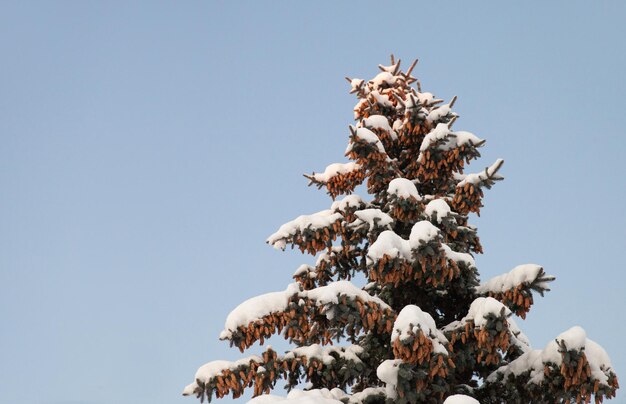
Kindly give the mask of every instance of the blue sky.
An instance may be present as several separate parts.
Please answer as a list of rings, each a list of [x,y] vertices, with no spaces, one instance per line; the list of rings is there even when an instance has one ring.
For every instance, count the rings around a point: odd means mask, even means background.
[[[575,1],[521,3],[483,2],[478,6],[460,2],[433,3],[229,2],[15,2],[0,3],[0,282],[0,402],[18,404],[192,403],[179,395],[198,367],[211,359],[236,359],[241,355],[216,338],[229,311],[245,298],[286,287],[296,266],[313,260],[296,252],[277,252],[263,242],[279,225],[297,216],[326,208],[331,202],[323,192],[308,187],[302,175],[343,159],[354,102],[343,76],[370,78],[392,52],[404,60],[420,57],[416,73],[426,90],[446,99],[459,95],[455,110],[462,116],[455,126],[487,139],[482,159],[471,166],[475,172],[502,156],[506,180],[488,192],[481,218],[475,220],[486,252],[477,262],[485,279],[524,263],[539,263],[558,278],[551,292],[539,299],[527,319],[519,323],[538,349],[570,326],[580,325],[609,352],[619,376],[626,372],[623,347],[626,274],[624,269],[626,185],[623,178],[626,51],[623,2],[588,3]]]

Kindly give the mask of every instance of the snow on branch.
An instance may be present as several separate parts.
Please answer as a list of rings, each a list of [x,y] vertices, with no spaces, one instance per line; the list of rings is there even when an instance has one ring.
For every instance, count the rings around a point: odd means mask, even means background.
[[[412,198],[417,201],[421,201],[423,199],[417,190],[416,186],[412,181],[405,178],[396,178],[391,181],[388,186],[387,190],[387,194],[390,196],[394,195],[400,198],[407,199]]]
[[[500,301],[519,316],[525,318],[526,314],[530,309],[534,301],[532,291],[538,292],[542,297],[545,291],[549,291],[549,282],[555,281],[555,277],[545,273],[542,266],[534,264],[524,264],[516,267],[509,272],[495,277],[483,283],[476,288],[476,292],[480,295],[493,297]]]
[[[355,210],[367,208],[368,204],[358,195],[349,195],[340,200],[333,202],[331,206],[331,210],[335,212],[340,212],[347,216],[350,213],[354,212]]]
[[[464,165],[480,155],[477,148],[483,145],[485,141],[468,132],[460,131],[455,132],[451,130],[449,126],[443,123],[439,123],[436,127],[429,132],[424,138],[419,149],[419,154],[415,163],[407,166],[407,175],[419,178],[421,182],[450,178],[452,174],[462,172]]]
[[[365,177],[365,173],[359,164],[354,162],[336,163],[327,166],[323,173],[314,173],[310,175],[305,174],[304,177],[310,180],[308,185],[315,185],[320,189],[326,187],[329,195],[334,199],[341,194],[348,194],[352,193],[355,187],[362,183]]]
[[[383,115],[371,115],[362,119],[357,123],[357,127],[364,127],[371,131],[380,139],[387,154],[391,156],[397,151],[398,134],[393,128],[388,118]]]
[[[355,239],[361,239],[366,237],[370,239],[374,239],[383,231],[391,229],[394,222],[393,218],[392,218],[381,210],[374,208],[369,208],[371,209],[358,210],[354,212],[356,219],[346,227],[354,231],[352,238]]]
[[[333,391],[326,389],[316,389],[314,390],[293,390],[285,397],[274,395],[264,395],[258,396],[247,402],[247,404],[271,404],[275,403],[286,404],[343,404],[343,402],[338,399],[335,391],[340,389],[333,389]],[[340,397],[346,396],[342,390]]]
[[[431,220],[441,223],[447,217],[453,217],[453,214],[449,206],[444,199],[438,198],[430,201],[425,207],[424,212]]]
[[[301,251],[306,251],[312,254],[330,247],[340,229],[341,224],[344,218],[341,213],[328,209],[309,215],[302,215],[291,221],[284,224],[274,233],[268,237],[267,243],[278,249],[285,249],[287,243],[298,245]]]
[[[526,401],[539,402],[545,402],[557,397],[564,401],[577,402],[590,402],[593,396],[596,402],[600,402],[605,398],[611,398],[615,396],[615,392],[618,387],[618,381],[606,351],[599,345],[587,337],[585,331],[580,327],[576,326],[566,331],[547,344],[543,350],[533,350],[527,352],[511,362],[495,371],[487,377],[482,389],[500,391],[502,385],[509,388],[513,387],[519,399]]]
[[[380,115],[372,115],[362,119],[361,122],[363,126],[371,130],[380,130],[388,134],[392,140],[397,140],[397,135],[390,125],[388,120],[386,116]]]
[[[442,332],[437,329],[434,319],[427,313],[422,311],[417,305],[406,305],[399,314],[394,324],[391,339],[394,357],[408,363],[416,365],[423,365],[424,370],[432,377],[438,375],[443,377],[447,375],[449,366],[454,367],[453,362],[447,358],[452,347]]]
[[[325,210],[309,215],[302,215],[293,220],[282,225],[276,232],[269,236],[266,242],[278,249],[284,249],[288,243],[298,247],[303,252],[307,252],[313,255],[320,251],[332,248],[332,242],[336,239],[338,235],[343,235],[343,224],[346,220],[351,221],[355,220],[354,212],[358,209],[366,208],[367,204],[357,195],[349,195],[338,201],[333,202],[330,209]]]
[[[474,147],[478,147],[484,144],[484,140],[482,140],[470,132],[462,131],[453,132],[448,125],[442,123],[438,123],[435,128],[424,137],[420,149],[419,161],[425,162],[424,159],[428,157],[424,154],[428,151],[441,150],[446,151],[463,147],[467,145]]]
[[[194,381],[185,387],[182,394],[186,396],[194,395],[202,400],[206,396],[209,403],[214,393],[218,399],[232,393],[234,399],[242,395],[245,386],[252,382],[254,373],[263,362],[263,358],[256,356],[251,356],[234,362],[222,360],[212,361],[200,367],[195,374]]]
[[[383,71],[379,73],[371,80],[369,82],[374,89],[378,90],[390,87],[396,84],[397,78],[392,72],[387,71]]]
[[[496,181],[503,179],[503,177],[497,174],[499,170],[504,162],[504,159],[498,159],[490,166],[485,168],[485,170],[479,173],[475,173],[467,175],[464,179],[457,184],[457,188],[462,187],[468,184],[485,184],[483,185],[489,187]]]
[[[384,301],[358,288],[348,281],[338,281],[327,285],[309,290],[300,290],[297,283],[289,285],[285,291],[265,294],[245,301],[232,311],[227,318],[224,330],[220,335],[220,339],[229,341],[231,345],[237,346],[242,352],[258,340],[262,345],[265,339],[276,333],[284,332],[284,337],[299,343],[320,343],[328,344],[334,338],[347,334],[352,339],[362,330],[376,330],[380,332],[390,332],[394,317],[393,311]]]
[[[429,402],[434,398],[438,398],[438,402],[442,402],[447,385],[445,380],[448,370],[448,361],[444,359],[444,355],[436,355],[432,361],[428,362],[428,367],[425,361],[423,365],[408,363],[400,359],[389,359],[382,362],[378,367],[376,372],[378,379],[385,384],[385,395],[387,398],[386,402],[401,402],[410,403]]]
[[[323,271],[323,273],[318,273],[317,268],[306,264],[302,264],[304,265],[299,266],[293,274],[292,277],[304,290],[314,289],[318,283],[327,283],[331,278],[330,271]]]
[[[380,387],[369,387],[357,393],[348,394],[338,388],[329,389],[325,388],[305,390],[293,390],[285,397],[273,395],[261,395],[250,400],[247,404],[271,404],[275,403],[286,404],[369,404],[383,402],[386,397],[384,388]]]
[[[390,158],[385,149],[379,137],[372,131],[364,127],[358,127],[350,126],[351,135],[349,144],[345,153],[347,157],[357,162],[362,168],[368,178],[367,185],[369,193],[376,193],[386,188],[389,180],[398,176],[400,172],[397,166],[396,160]]]
[[[454,347],[454,351],[469,351],[476,357],[476,361],[487,366],[498,365],[502,362],[504,353],[521,354],[529,349],[528,339],[523,335],[515,323],[510,319],[512,312],[500,302],[490,297],[479,297],[473,301],[465,317],[444,327],[444,331]]]
[[[454,195],[452,199],[452,205],[456,211],[462,214],[466,214],[470,212],[480,213],[480,208],[483,206],[482,201],[484,194],[482,188],[490,189],[496,182],[504,179],[498,173],[504,161],[499,158],[496,162],[479,173],[475,173],[464,176],[457,177],[461,179],[456,186]]]
[[[382,154],[386,154],[385,149],[377,135],[369,129],[364,127],[358,127],[350,126],[350,130],[352,134],[351,138],[351,142],[346,150],[346,154],[353,152],[353,151],[358,154],[356,150],[357,144],[361,147],[365,147],[369,150],[366,151],[375,151]]]
[[[452,395],[447,398],[446,399],[443,404],[480,404],[480,402],[472,397],[466,395],[456,394],[457,395]]]
[[[427,121],[432,124],[437,124],[441,123],[448,124],[452,118],[458,117],[456,113],[452,112],[452,107],[458,97],[454,96],[450,103],[436,107],[431,109],[426,117]]]
[[[448,281],[460,275],[459,264],[467,268],[475,267],[473,258],[470,254],[454,252],[451,248],[441,241],[441,231],[429,221],[421,221],[414,224],[408,240],[403,239],[394,232],[390,230],[382,232],[368,250],[367,263],[370,273],[370,279],[379,283],[397,285],[411,281],[417,281],[421,284],[429,284],[435,287]]]
[[[253,356],[232,362],[228,361],[215,361],[207,363],[198,369],[193,382],[183,390],[183,395],[194,395],[200,398],[207,398],[210,403],[214,395],[219,399],[231,393],[234,399],[242,395],[246,387],[254,387],[254,396],[269,392],[281,378],[287,381],[287,388],[291,389],[301,382],[312,382],[321,386],[338,387],[345,388],[353,383],[360,375],[364,365],[360,357],[364,349],[357,345],[324,347],[315,344],[309,346],[297,348],[282,355],[277,354],[270,346],[261,356]]]
[[[390,215],[401,222],[412,222],[416,221],[423,208],[422,202],[424,198],[419,193],[414,182],[405,178],[396,178],[389,182],[386,193],[387,197],[387,203]]]

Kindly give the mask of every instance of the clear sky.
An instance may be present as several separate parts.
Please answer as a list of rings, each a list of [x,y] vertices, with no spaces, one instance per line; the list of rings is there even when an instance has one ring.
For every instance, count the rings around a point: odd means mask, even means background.
[[[619,376],[626,380],[624,340],[626,218],[624,110],[626,106],[626,8],[623,2],[484,2],[471,6],[466,2],[237,2],[4,1],[0,9],[0,402],[15,404],[162,404],[196,402],[179,396],[199,366],[212,359],[239,359],[240,353],[216,339],[228,312],[244,299],[270,291],[284,289],[297,265],[314,261],[293,251],[276,252],[263,240],[290,218],[327,208],[331,201],[322,191],[307,187],[303,174],[342,160],[355,101],[343,76],[371,78],[392,52],[404,60],[420,57],[416,73],[426,90],[446,99],[459,95],[455,110],[462,116],[455,126],[487,139],[482,158],[469,171],[478,171],[501,156],[506,180],[488,192],[478,226],[485,253],[477,262],[485,279],[524,263],[539,263],[558,278],[551,292],[537,302],[527,320],[519,323],[538,349],[570,326],[580,325],[609,352]],[[626,402],[623,392],[613,402]]]

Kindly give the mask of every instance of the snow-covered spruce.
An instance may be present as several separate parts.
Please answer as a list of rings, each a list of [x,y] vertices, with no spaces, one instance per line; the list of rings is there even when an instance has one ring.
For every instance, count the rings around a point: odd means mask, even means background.
[[[196,373],[195,381],[183,389],[183,395],[193,395],[210,398],[214,395],[218,398],[231,394],[235,397],[241,396],[246,385],[254,385],[255,394],[267,393],[276,382],[278,378],[284,378],[290,380],[288,387],[292,387],[299,382],[313,382],[323,380],[329,383],[338,378],[343,381],[337,384],[344,388],[359,375],[364,366],[360,356],[363,352],[363,348],[355,345],[343,347],[335,346],[324,347],[317,344],[297,348],[282,355],[278,354],[270,347],[260,356],[252,356],[235,362],[225,361],[214,361],[201,366]]]
[[[404,178],[396,178],[388,183],[386,195],[387,202],[386,207],[389,211],[392,217],[399,222],[404,223],[408,223],[415,222],[423,210],[423,205],[422,203],[424,198],[420,195],[414,182]]]
[[[419,221],[413,225],[407,241],[391,230],[382,232],[376,240],[370,247],[367,256],[367,262],[371,279],[380,283],[398,285],[409,282],[432,285],[436,287],[460,275],[461,267],[467,269],[475,267],[474,259],[470,254],[466,253],[455,252],[443,242],[440,230],[429,221]]]
[[[495,182],[504,179],[498,172],[503,164],[503,159],[498,159],[495,163],[488,167],[483,172],[467,175],[461,175],[457,177],[460,181],[456,185],[455,193],[451,200],[451,204],[457,212],[464,214],[472,212],[479,213],[482,206],[483,188],[490,189]]]
[[[280,402],[284,404],[381,404],[385,403],[482,404],[601,401],[614,396],[619,384],[606,352],[578,326],[558,336],[542,350],[533,350],[512,315],[526,316],[533,302],[533,292],[543,294],[554,277],[545,274],[542,266],[527,264],[480,284],[474,254],[483,253],[476,227],[470,223],[469,213],[480,213],[484,192],[501,179],[502,159],[473,174],[464,174],[467,165],[479,156],[485,141],[470,132],[452,129],[459,115],[453,110],[457,97],[447,102],[422,88],[413,73],[417,60],[406,69],[393,56],[390,65],[379,65],[380,72],[371,79],[348,78],[350,92],[357,97],[353,123],[346,132],[348,161],[329,165],[323,170],[306,176],[310,184],[325,189],[334,201],[329,209],[296,218],[280,227],[267,241],[280,250],[290,245],[315,257],[297,268],[292,277],[296,280],[283,291],[265,294],[242,303],[228,316],[221,337],[243,351],[278,333],[297,346],[283,355],[268,347],[259,355],[235,361],[215,361],[201,367],[184,393],[206,400],[231,394],[237,398],[249,387],[254,395],[253,404]],[[269,393],[282,379],[290,393],[285,397]],[[361,184],[368,195],[365,199],[351,193]],[[361,289],[349,282],[354,276],[367,285]]]
[[[523,400],[550,401],[554,397],[579,402],[590,402],[595,395],[597,401],[601,397],[614,397],[618,383],[608,355],[604,349],[595,342],[586,337],[586,333],[581,327],[575,326],[557,336],[553,341],[549,342],[543,350],[530,350],[506,365],[499,368],[489,375],[483,388],[487,392],[494,396],[503,386],[508,387]]]
[[[455,365],[448,357],[451,346],[445,336],[436,326],[434,319],[427,313],[422,311],[417,305],[406,305],[398,315],[394,324],[391,339],[394,357],[400,359],[404,362],[415,365],[428,375],[428,379],[416,382],[418,386],[426,384],[435,377],[446,378],[450,367]]]
[[[350,194],[354,188],[363,182],[365,174],[360,165],[354,162],[346,163],[334,163],[330,165],[321,173],[314,173],[310,175],[305,175],[310,181],[309,185],[315,185],[320,189],[325,186],[327,191],[333,198],[342,193]]]
[[[393,322],[393,310],[382,300],[358,288],[348,281],[338,281],[327,285],[303,291],[297,283],[290,284],[284,292],[272,292],[249,299],[238,306],[227,317],[224,329],[220,335],[220,339],[227,340],[242,351],[258,341],[262,343],[273,334],[282,332],[285,338],[301,344],[306,342],[329,343],[334,338],[344,335],[355,337],[361,330],[376,330],[380,332],[390,330]],[[327,328],[316,327],[312,320],[320,321],[322,317]]]
[[[529,310],[534,301],[532,292],[534,291],[542,295],[549,290],[549,282],[554,281],[555,277],[545,273],[542,266],[534,264],[524,264],[516,267],[509,272],[495,277],[483,283],[476,288],[476,292],[481,295],[494,297],[506,305],[512,311],[523,318]]]
[[[303,251],[307,251],[313,254],[329,247],[339,231],[342,222],[344,218],[342,214],[328,209],[309,215],[302,215],[295,219],[282,225],[279,230],[270,236],[266,241],[278,249],[284,249],[288,243],[296,245]]]
[[[268,404],[272,403],[289,404],[365,404],[377,402],[384,402],[386,396],[383,388],[375,387],[377,388],[367,388],[360,392],[351,394],[346,394],[343,390],[336,388],[330,389],[293,390],[285,397],[274,395],[264,395],[254,398],[247,403],[250,404]]]
[[[357,218],[361,221],[352,225],[356,227],[364,221],[371,227],[365,227],[365,231],[386,228],[393,220],[387,215],[378,209],[368,209],[366,203],[357,195],[348,195],[342,199],[333,202],[330,208],[310,215],[302,215],[284,224],[274,233],[267,238],[267,243],[278,249],[285,249],[288,244],[296,246],[303,252],[308,252],[312,254],[331,248],[333,242],[342,233],[344,224],[354,222]]]
[[[499,301],[490,297],[478,297],[472,302],[466,315],[461,320],[450,323],[443,330],[451,342],[455,353],[462,351],[474,346],[478,354],[475,359],[477,363],[487,366],[496,365],[502,363],[506,355],[516,356],[529,350],[528,338],[520,331],[517,325],[511,317],[511,311]]]

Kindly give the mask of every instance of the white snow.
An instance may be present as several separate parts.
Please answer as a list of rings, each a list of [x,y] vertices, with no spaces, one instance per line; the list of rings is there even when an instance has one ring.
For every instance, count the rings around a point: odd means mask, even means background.
[[[190,384],[187,385],[183,390],[182,395],[184,396],[188,396],[193,395],[195,390],[198,386],[196,382],[195,381]]]
[[[434,96],[433,94],[429,92],[425,92],[423,93],[417,92],[417,100],[418,98],[420,104],[427,105],[432,104],[435,100]]]
[[[370,130],[364,127],[357,127],[355,130],[356,137],[370,144],[375,145],[378,151],[385,154],[385,150],[380,140],[376,134]]]
[[[423,152],[430,148],[431,144],[435,143],[438,141],[443,140],[449,137],[452,132],[446,124],[440,123],[432,130],[425,137],[420,147],[420,152]],[[421,160],[421,158],[418,159]]]
[[[263,394],[251,399],[251,400],[247,401],[247,404],[270,404],[278,402],[288,404],[289,402],[286,397],[284,397],[268,394]]]
[[[338,354],[342,359],[360,363],[361,359],[357,356],[363,352],[363,347],[353,345],[344,347],[334,346],[330,346],[324,347],[315,343],[314,345],[297,348],[283,355],[278,355],[278,360],[286,360],[295,358],[305,356],[309,359],[317,359],[328,365],[336,361],[335,357],[330,354],[332,353]],[[263,359],[258,356],[251,356],[233,362],[224,360],[212,361],[200,367],[196,372],[195,379],[203,383],[207,383],[211,379],[217,376],[221,376],[225,370],[234,370],[240,366],[249,366],[253,361],[258,364],[263,363]],[[307,403],[312,402],[325,402],[315,400],[325,398],[334,398],[339,399],[346,396],[345,392],[339,389],[327,390],[329,389],[323,389],[304,392],[292,392],[286,397],[289,399],[300,399],[307,398],[315,401],[302,401]],[[249,401],[254,403],[275,402],[271,400],[278,400],[282,402],[286,402],[284,397],[269,395],[264,395],[254,400]],[[184,388],[183,395],[191,395],[198,386],[195,381]],[[266,369],[260,365],[257,369],[258,373],[266,372]]]
[[[390,100],[388,96],[384,94],[382,94],[378,91],[372,91],[370,94],[374,99],[376,103],[380,104],[385,107],[393,107],[393,105]]]
[[[485,294],[491,292],[497,293],[506,291],[512,289],[521,284],[528,284],[534,281],[541,272],[543,268],[539,265],[533,264],[525,264],[514,267],[514,269],[507,273],[495,277],[483,283],[475,289],[478,294]]]
[[[387,194],[392,195],[397,195],[398,197],[407,198],[412,197],[419,201],[423,198],[419,194],[415,185],[412,181],[405,178],[396,178],[391,181],[388,186]]]
[[[428,313],[424,312],[416,305],[406,305],[398,315],[394,324],[391,339],[392,343],[397,337],[401,341],[406,341],[410,336],[410,332],[416,335],[419,329],[433,342],[433,352],[448,355],[446,347],[448,341],[442,332],[437,329],[434,319]]]
[[[360,392],[352,394],[349,398],[348,403],[351,404],[362,404],[368,397],[373,396],[385,395],[386,387],[369,387]]]
[[[395,133],[392,129],[387,118],[382,115],[373,115],[362,119],[363,126],[373,129],[380,129],[391,134],[393,138],[397,135]]]
[[[315,302],[317,306],[322,306],[330,304],[338,304],[340,296],[346,296],[352,299],[358,298],[364,302],[372,303],[378,305],[382,310],[391,308],[382,300],[376,296],[372,296],[365,291],[357,287],[349,281],[344,280],[331,283],[325,286],[316,288],[311,290],[300,291],[298,283],[293,283],[288,286],[285,291],[267,293],[247,300],[235,308],[227,317],[224,328],[220,335],[221,340],[232,338],[232,334],[239,326],[246,326],[250,323],[273,313],[285,311],[288,306],[291,299],[297,297],[301,299],[309,299]]]
[[[541,358],[542,354],[542,350],[530,350],[508,364],[491,373],[486,380],[488,382],[495,382],[497,379],[499,374],[506,376],[510,374],[517,376],[531,369],[530,378],[530,382],[539,384],[543,381],[544,375],[544,366]]]
[[[444,252],[447,258],[454,261],[458,263],[464,263],[468,267],[475,267],[475,261],[471,254],[467,253],[462,253],[453,251],[447,244],[443,243],[441,245]]]
[[[409,242],[401,237],[391,230],[387,230],[382,232],[374,243],[369,246],[367,257],[368,263],[380,260],[385,255],[395,258],[399,257],[408,261],[412,260],[411,248]]]
[[[447,105],[441,105],[441,106],[430,111],[426,119],[431,122],[434,122],[439,121],[444,117],[451,113],[451,109],[449,104],[445,104]]]
[[[399,61],[394,64],[387,66],[379,64],[378,67],[383,71],[391,73],[395,72],[399,65],[400,61]]]
[[[224,329],[220,335],[220,339],[229,339],[233,332],[240,326],[244,326],[248,324],[272,313],[284,311],[288,305],[289,298],[298,292],[298,287],[296,283],[291,283],[285,291],[268,293],[254,297],[245,301],[236,307],[228,316],[225,322]]]
[[[466,319],[473,319],[475,326],[480,327],[486,324],[486,316],[489,314],[493,314],[499,316],[504,308],[504,316],[508,318],[511,314],[511,311],[504,305],[496,299],[489,297],[479,297],[473,301],[467,314]]]
[[[351,227],[358,227],[366,223],[369,227],[369,231],[377,227],[389,228],[393,222],[393,218],[388,215],[379,209],[373,208],[368,209],[354,211],[354,213],[357,218],[352,224],[351,222]]]
[[[367,106],[367,100],[365,99],[360,99],[354,107],[354,119],[356,119],[360,116],[360,112],[359,112],[366,104]],[[363,87],[365,91],[366,89],[367,91],[367,87]]]
[[[594,341],[586,338],[585,347],[585,354],[587,357],[593,377],[606,383],[608,380],[603,370],[612,369],[611,361],[606,351],[598,344]]]
[[[443,123],[439,123],[433,130],[426,135],[420,147],[420,154],[418,157],[418,161],[423,161],[423,153],[434,144],[440,141],[444,140],[445,142],[437,148],[441,150],[448,150],[459,147],[466,144],[470,144],[475,145],[481,143],[481,139],[469,132],[461,131],[455,132],[451,131],[447,125]]]
[[[312,177],[317,181],[324,183],[328,182],[331,178],[337,175],[341,174],[345,174],[351,172],[360,170],[360,164],[353,162],[349,162],[347,163],[335,163],[328,165],[325,169],[323,173],[313,173]]]
[[[322,261],[326,261],[328,262],[330,261],[332,257],[330,256],[334,255],[338,255],[344,251],[344,247],[340,246],[334,246],[330,248],[330,252],[327,250],[322,251],[318,256],[316,262],[316,267],[318,264],[319,266]],[[350,246],[348,248],[350,251],[354,249],[354,247]]]
[[[359,79],[355,78],[351,80],[350,84],[353,91],[356,91],[363,85],[364,81],[363,79]]]
[[[499,301],[491,297],[478,297],[472,302],[468,311],[468,314],[459,321],[456,321],[444,327],[444,330],[449,331],[456,329],[460,326],[465,324],[465,323],[473,320],[476,327],[481,327],[485,325],[487,321],[486,316],[489,314],[493,314],[499,316],[504,308],[504,315],[508,318],[512,314],[510,310]]]
[[[421,221],[414,224],[411,231],[409,238],[410,247],[415,248],[421,245],[429,242],[433,240],[439,236],[440,232],[438,228],[428,221]]]
[[[457,184],[457,187],[462,187],[468,183],[473,184],[477,184],[490,178],[495,179],[502,179],[503,177],[495,173],[503,163],[503,159],[498,159],[491,166],[479,173],[474,173],[466,175],[464,179]]]
[[[452,132],[455,139],[448,147],[458,147],[462,145],[469,144],[475,145],[479,144],[484,141],[473,134],[473,133],[465,131],[456,131]]]
[[[305,264],[301,264],[296,270],[293,274],[294,278],[296,276],[302,276],[306,274],[310,277],[315,277],[315,267]]]
[[[509,374],[518,375],[530,370],[530,383],[542,384],[544,377],[544,367],[546,363],[551,363],[558,367],[562,364],[562,355],[559,351],[559,342],[564,341],[567,349],[576,351],[581,350],[585,355],[590,366],[592,378],[604,384],[608,383],[608,378],[606,372],[613,371],[611,363],[607,353],[599,344],[587,338],[584,330],[580,326],[575,326],[560,334],[556,339],[549,342],[543,350],[532,350],[527,352],[509,364],[499,369],[488,376],[487,381],[490,382],[496,381],[499,373],[505,376]]]
[[[412,110],[417,108],[419,103],[419,97],[416,98],[414,94],[410,93],[406,95],[406,99],[404,100],[405,110],[406,111]]]
[[[443,404],[479,404],[481,403],[477,400],[469,396],[458,394],[447,397]]]
[[[358,298],[365,302],[370,302],[379,306],[383,309],[391,309],[384,301],[377,297],[369,295],[367,292],[357,287],[349,281],[338,281],[328,284],[327,286],[319,287],[311,290],[299,292],[299,296],[309,298],[316,301],[316,305],[337,304],[339,301],[339,296],[343,295],[352,298]]]
[[[399,368],[403,361],[399,359],[395,359],[393,360],[386,360],[379,365],[377,369],[377,375],[378,379],[385,383],[386,393],[387,397],[391,398],[395,398],[397,394],[395,388],[397,384],[397,379]]]
[[[327,389],[305,390],[293,390],[285,397],[273,395],[260,395],[248,401],[247,404],[270,404],[274,403],[289,404],[344,404],[339,399],[344,397],[345,393],[338,389],[334,389],[330,391]],[[342,394],[339,393],[335,390],[339,390]]]
[[[408,241],[404,239],[394,232],[390,230],[384,231],[380,234],[375,242],[370,245],[367,256],[367,263],[370,264],[381,259],[386,255],[392,258],[402,258],[413,263],[413,257],[412,250],[439,237],[439,229],[427,221],[421,221],[414,224]],[[475,267],[475,262],[471,254],[455,252],[446,243],[441,243],[441,247],[447,258],[456,262],[462,262],[468,267]]]
[[[302,232],[306,229],[309,229],[313,230],[330,226],[330,225],[336,221],[344,218],[340,213],[336,213],[329,209],[318,212],[311,215],[302,215],[293,220],[282,225],[277,232],[273,234],[267,239],[267,243],[272,245],[278,249],[284,249],[286,245],[286,239],[294,235],[298,231]]]
[[[336,346],[324,346],[317,344],[312,344],[314,345],[299,347],[294,349],[284,355],[282,359],[290,359],[305,356],[309,359],[317,359],[328,365],[336,361],[335,357],[330,354],[334,353],[343,359],[359,363],[362,362],[358,355],[359,355],[363,352],[363,348],[357,345],[353,345],[344,347]]]
[[[451,209],[444,199],[439,198],[431,201],[426,205],[425,210],[425,214],[432,219],[436,219],[437,223],[441,223],[442,219],[447,216],[451,214]]]
[[[365,206],[366,204],[359,195],[353,194],[344,197],[343,199],[333,202],[331,206],[331,210],[335,212],[339,211],[340,212],[345,212],[349,208],[359,208]]]
[[[339,400],[347,395],[341,389],[335,388],[331,390],[325,388],[321,389],[315,389],[306,391],[300,390],[294,390],[288,394],[288,399],[315,398],[321,400],[315,402],[327,403],[328,401],[323,400],[327,400]]]
[[[194,379],[206,383],[212,378],[222,375],[224,370],[233,370],[240,366],[248,366],[252,362],[260,363],[264,360],[260,357],[254,355],[235,361],[218,360],[207,363],[199,368],[196,373]]]
[[[544,349],[542,355],[543,362],[551,362],[560,364],[561,356],[559,349],[561,349],[560,344],[564,343],[567,350],[572,350],[577,351],[585,348],[587,338],[585,330],[579,326],[574,326],[556,337],[555,341],[550,341]]]
[[[375,76],[370,82],[374,88],[378,88],[382,85],[385,84],[392,85],[396,83],[397,78],[389,72],[387,71],[383,71]]]

